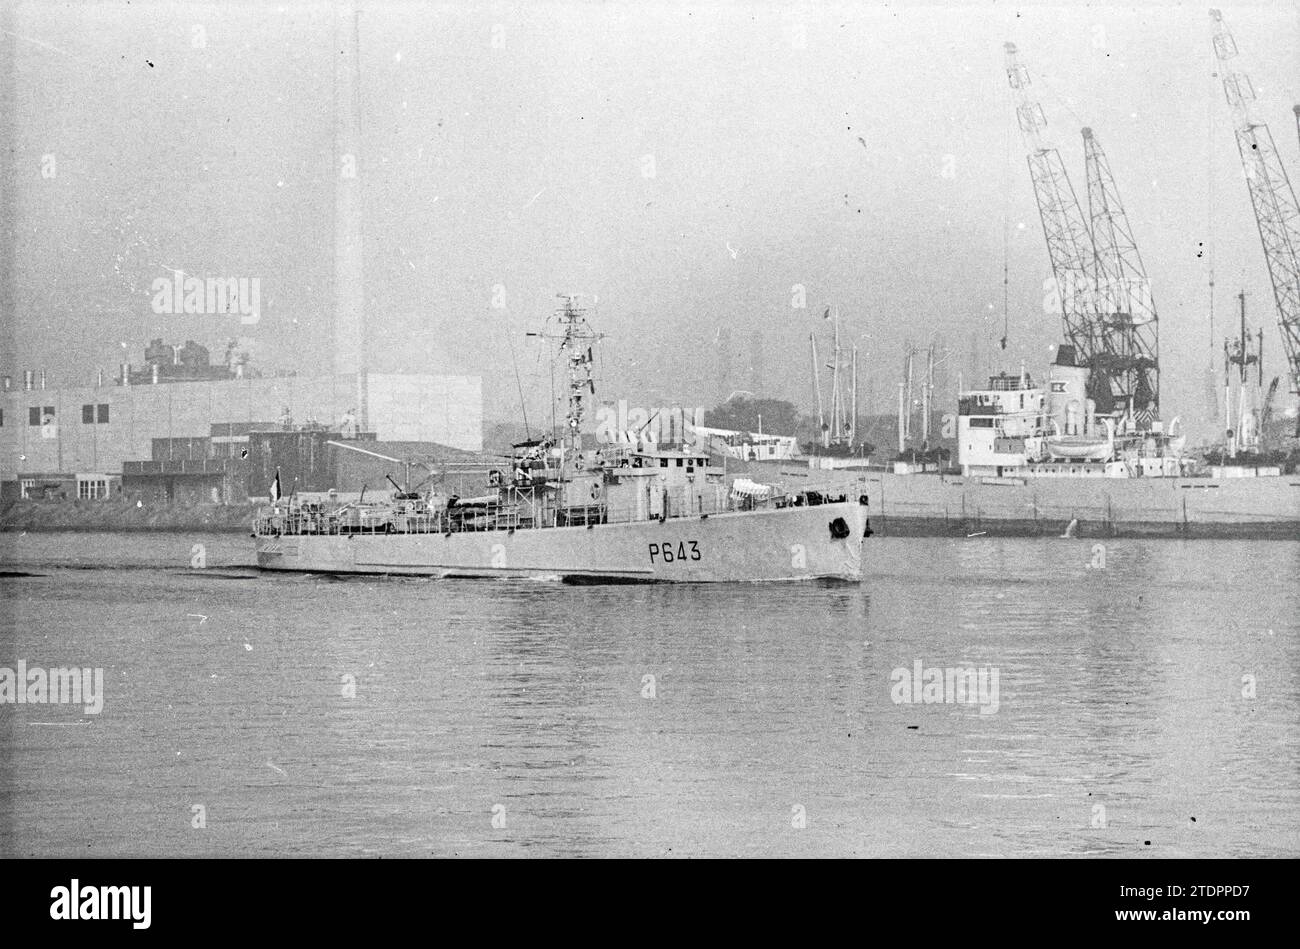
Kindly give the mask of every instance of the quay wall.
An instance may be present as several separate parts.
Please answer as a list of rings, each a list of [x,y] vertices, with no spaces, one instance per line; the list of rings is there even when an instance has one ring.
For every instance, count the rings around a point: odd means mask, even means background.
[[[993,535],[1062,534],[1073,520],[1077,536],[1250,537],[1300,539],[1300,474],[1258,478],[1057,478],[993,479],[934,473],[902,475],[876,470],[823,471],[791,464],[751,463],[744,476],[794,487],[854,481],[869,498],[873,531],[886,535],[963,535],[981,532]]]

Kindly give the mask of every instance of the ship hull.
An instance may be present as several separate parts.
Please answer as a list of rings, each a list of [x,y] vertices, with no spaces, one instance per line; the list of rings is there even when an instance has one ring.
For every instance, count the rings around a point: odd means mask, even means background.
[[[847,474],[859,478],[854,492],[870,496],[873,531],[882,536],[962,536],[974,533],[1005,536],[1060,535],[1073,522],[1073,536],[1286,539],[1300,539],[1300,474],[1250,478],[1173,477],[1156,478],[1058,477],[992,478],[933,473],[901,474],[879,471],[826,471],[788,463],[750,463],[745,475],[755,480],[778,482],[793,490],[812,489],[831,479],[842,485]]]
[[[266,570],[445,577],[543,577],[575,582],[728,582],[814,580],[857,582],[862,580],[862,547],[869,508],[852,501],[828,504],[640,522],[509,531],[501,530],[450,533],[258,535],[256,549],[258,566]]]

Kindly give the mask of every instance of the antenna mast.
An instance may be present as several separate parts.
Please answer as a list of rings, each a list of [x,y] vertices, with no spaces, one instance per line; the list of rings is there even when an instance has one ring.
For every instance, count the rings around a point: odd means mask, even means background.
[[[820,384],[820,369],[817,351],[815,334],[810,334],[811,350],[812,354],[814,386],[816,393],[818,412],[818,437],[823,441],[823,447],[827,446],[827,428],[824,416],[824,408]]]
[[[592,375],[593,357],[592,345],[602,337],[592,330],[586,319],[587,310],[577,304],[580,294],[556,294],[564,303],[555,312],[561,333],[532,333],[526,334],[559,341],[558,351],[565,356],[567,376],[567,406],[562,444],[567,453],[579,452],[582,448],[581,423],[586,414],[586,403],[596,392]]]

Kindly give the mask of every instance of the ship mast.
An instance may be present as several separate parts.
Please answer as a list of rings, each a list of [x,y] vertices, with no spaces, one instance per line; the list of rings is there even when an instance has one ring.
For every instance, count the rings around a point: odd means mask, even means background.
[[[1257,448],[1260,432],[1259,426],[1247,424],[1248,417],[1257,412],[1256,406],[1263,387],[1263,330],[1259,328],[1252,348],[1251,334],[1246,321],[1246,296],[1244,290],[1238,294],[1240,314],[1239,335],[1236,340],[1224,339],[1224,427],[1227,453],[1233,457],[1240,451]],[[1257,382],[1255,387],[1249,386],[1250,367],[1256,365]],[[1237,405],[1233,407],[1233,383],[1234,367],[1236,377]]]
[[[911,440],[912,435],[912,419],[914,407],[913,384],[915,347],[909,342],[906,364],[906,414],[904,424],[905,439]]]
[[[841,365],[842,361],[840,337],[840,314],[839,307],[837,304],[834,308],[833,328],[834,332],[834,357],[832,379],[832,419],[831,442],[836,445],[842,440],[842,430],[843,401],[841,394]]]
[[[832,359],[823,367],[819,360],[816,333],[809,334],[813,364],[813,380],[817,403],[820,444],[823,449],[851,448],[854,440],[858,411],[858,389],[857,344],[845,346],[841,325],[841,315],[839,305],[826,305],[822,320],[832,320]],[[820,368],[831,370],[829,405],[824,401],[820,381]]]
[[[932,402],[934,383],[934,343],[930,342],[927,352],[926,376],[922,388],[922,399],[923,403],[922,418],[922,450],[929,450]]]
[[[856,428],[858,421],[858,402],[857,347],[856,342],[851,349],[851,411],[848,434],[850,445],[856,433]]]
[[[530,333],[526,335],[559,341],[558,351],[565,357],[567,380],[567,405],[561,442],[562,451],[567,455],[575,455],[582,450],[581,423],[586,414],[586,406],[589,398],[594,397],[593,362],[593,344],[602,337],[593,331],[586,319],[586,309],[577,304],[580,294],[556,294],[565,303],[556,310],[555,315],[560,328],[560,333]]]
[[[810,334],[813,369],[813,377],[818,409],[818,436],[822,441],[824,447],[828,446],[827,428],[825,421],[823,401],[820,386],[820,371],[815,334]]]
[[[586,400],[589,395],[594,397],[594,381],[592,377],[593,352],[592,345],[597,337],[585,320],[585,310],[577,305],[577,294],[561,294],[564,304],[557,314],[564,334],[559,348],[566,357],[568,384],[567,409],[565,419],[564,446],[570,452],[580,452],[582,447],[581,423],[586,413]]]

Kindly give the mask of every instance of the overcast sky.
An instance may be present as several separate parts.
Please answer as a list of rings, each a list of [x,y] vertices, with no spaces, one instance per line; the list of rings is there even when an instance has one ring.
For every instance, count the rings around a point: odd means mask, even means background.
[[[1041,371],[1060,335],[1059,317],[1043,312],[1044,282],[1050,272],[1005,75],[1003,42],[1019,44],[1081,200],[1085,193],[1080,126],[1091,125],[1105,148],[1151,278],[1160,315],[1164,415],[1204,416],[1211,349],[1206,266],[1213,252],[1220,338],[1244,286],[1253,320],[1265,324],[1270,373],[1284,373],[1276,314],[1225,105],[1214,79],[1207,6],[1142,3],[1117,7],[986,4],[405,4],[360,4],[361,118],[368,360],[373,369],[482,374],[488,419],[513,417],[518,401],[508,337],[534,414],[549,401],[548,365],[525,332],[539,328],[560,290],[586,294],[605,342],[600,394],[646,404],[712,404],[733,389],[750,389],[754,334],[762,334],[762,393],[812,407],[807,336],[829,302],[860,342],[876,410],[889,411],[905,345],[937,335],[969,382],[974,339],[982,372],[999,360]],[[138,364],[149,337],[200,340],[219,354],[229,336],[249,336],[257,365],[315,371],[328,362],[333,240],[333,4],[19,3],[7,7],[1,48],[11,53],[16,224],[17,367],[46,366],[54,383],[80,382],[121,361],[123,341]],[[1300,8],[1293,2],[1223,7],[1259,96],[1255,118],[1267,122],[1295,181],[1300,179],[1300,150],[1291,106],[1300,100]],[[154,314],[150,284],[175,268],[197,275],[260,277],[263,317],[253,328],[230,316]],[[1010,272],[1010,347],[993,353],[1002,331],[1003,226]],[[721,345],[734,350],[731,380],[719,379]],[[807,308],[792,308],[793,285],[806,287]],[[41,175],[50,154],[58,174]]]

